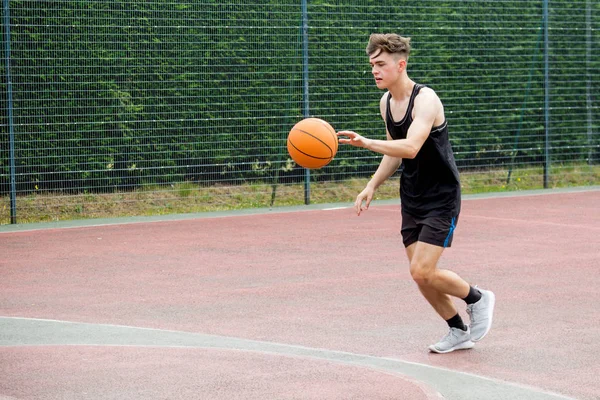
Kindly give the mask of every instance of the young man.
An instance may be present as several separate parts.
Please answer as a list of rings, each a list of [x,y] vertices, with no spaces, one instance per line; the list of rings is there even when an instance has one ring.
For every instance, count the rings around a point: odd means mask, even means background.
[[[410,264],[410,273],[422,294],[435,310],[448,324],[450,332],[437,343],[428,347],[432,352],[447,353],[455,350],[471,348],[488,333],[491,327],[495,298],[492,292],[471,286],[454,272],[437,268],[437,264],[444,249],[450,247],[460,211],[460,185],[458,172],[448,137],[448,130],[442,103],[434,91],[411,80],[407,74],[407,64],[410,51],[410,39],[394,34],[372,34],[366,50],[368,55],[377,87],[388,91],[380,99],[380,113],[386,124],[387,140],[368,139],[352,131],[338,131],[340,143],[364,148],[383,154],[381,163],[366,187],[356,198],[355,208],[358,215],[369,207],[377,188],[389,178],[402,165],[400,191],[403,241]],[[470,327],[464,324],[450,296],[465,300],[470,318]]]

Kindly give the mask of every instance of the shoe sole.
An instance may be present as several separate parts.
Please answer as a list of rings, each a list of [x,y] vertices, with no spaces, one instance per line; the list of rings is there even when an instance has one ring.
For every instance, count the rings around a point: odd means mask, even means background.
[[[490,298],[489,302],[490,306],[489,307],[490,311],[488,316],[489,320],[489,323],[486,330],[484,332],[479,338],[475,338],[471,337],[472,342],[477,342],[483,339],[489,332],[491,328],[493,320],[493,315],[495,304],[495,295],[494,293],[490,291],[486,291]]]
[[[441,350],[437,349],[434,345],[429,346],[429,350],[432,352],[440,354],[444,354],[452,352],[456,350],[464,350],[473,348],[475,345],[474,341],[468,340],[470,341],[463,342],[447,350]]]

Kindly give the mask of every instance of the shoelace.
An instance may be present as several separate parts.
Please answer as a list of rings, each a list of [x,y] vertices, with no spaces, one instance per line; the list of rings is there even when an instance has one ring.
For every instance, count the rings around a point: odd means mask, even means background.
[[[473,304],[469,304],[468,306],[467,304],[466,310],[467,314],[471,317],[473,312]]]
[[[482,310],[480,313],[478,309],[474,307],[474,304],[471,304],[467,306],[467,313],[469,316],[471,320],[475,319],[484,318],[485,316],[485,314]]]
[[[450,329],[448,333],[442,340],[443,341],[450,341],[449,339],[452,337],[458,339],[458,331],[460,330],[451,328]]]

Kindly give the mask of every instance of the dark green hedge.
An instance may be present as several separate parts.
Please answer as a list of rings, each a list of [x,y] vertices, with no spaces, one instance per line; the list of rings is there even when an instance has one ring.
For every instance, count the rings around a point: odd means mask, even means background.
[[[257,3],[232,1],[171,2],[153,1],[108,2],[104,1],[11,1],[11,66],[17,178],[20,192],[38,188],[100,191],[189,180],[204,183],[234,183],[280,175],[281,179],[302,178],[299,168],[286,168],[285,138],[290,127],[303,116],[301,11],[299,1],[266,0]],[[364,49],[369,34],[374,31],[391,31],[412,37],[414,48],[409,71],[413,79],[434,87],[444,102],[460,169],[491,168],[510,163],[529,164],[542,162],[545,132],[542,21],[542,2],[501,1],[347,1],[343,4],[309,0],[309,61],[310,114],[329,120],[337,129],[348,128],[379,138],[385,135],[378,111],[379,91],[374,87]],[[586,0],[553,2],[550,17],[550,78],[552,158],[559,163],[599,158],[598,115],[600,5],[592,1],[591,30],[586,29]],[[332,165],[314,173],[317,179],[337,179],[373,173],[379,158],[358,149],[343,148]],[[6,64],[2,61],[0,190],[7,193],[9,176]],[[591,87],[592,99],[586,99],[586,87]]]

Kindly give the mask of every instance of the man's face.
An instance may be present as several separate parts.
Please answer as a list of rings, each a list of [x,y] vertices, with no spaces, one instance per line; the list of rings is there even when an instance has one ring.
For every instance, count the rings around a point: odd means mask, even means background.
[[[372,68],[372,73],[375,79],[376,84],[379,89],[387,89],[391,84],[396,82],[401,72],[406,65],[406,61],[402,59],[398,59],[391,54],[383,51],[378,50],[369,57],[370,64]]]

